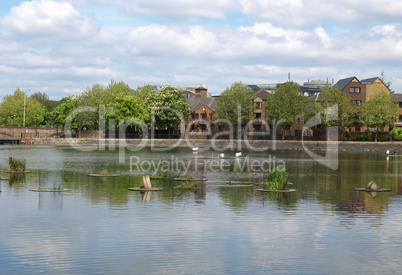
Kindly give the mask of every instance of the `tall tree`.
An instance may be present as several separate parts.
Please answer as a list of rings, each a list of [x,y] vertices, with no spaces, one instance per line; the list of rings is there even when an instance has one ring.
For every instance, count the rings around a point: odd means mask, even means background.
[[[321,126],[327,127],[334,126],[338,126],[344,128],[346,128],[353,124],[356,112],[356,108],[352,104],[350,98],[342,91],[336,86],[326,87],[319,93],[317,101],[319,105],[319,110],[321,117]],[[331,107],[336,107],[337,112],[335,115],[332,111],[331,115],[327,110]]]
[[[274,93],[268,95],[266,101],[266,113],[269,118],[273,123],[277,124],[279,123],[284,129],[288,128],[294,124],[295,120],[298,115],[302,114],[303,110],[304,102],[305,101],[301,90],[298,84],[293,82],[288,82],[280,86]],[[286,132],[282,131],[282,139],[284,139],[284,133]]]
[[[381,75],[380,78],[386,86],[390,89],[390,93],[394,93],[395,91],[392,89],[391,88],[392,82],[388,81],[386,81],[385,74],[385,72],[383,71],[381,71]]]
[[[0,124],[4,125],[23,126],[25,121],[25,126],[35,126],[41,124],[44,118],[45,113],[45,109],[43,108],[42,104],[33,98],[27,97],[26,93],[17,88],[13,94],[8,95],[4,96],[0,105]],[[24,108],[24,100],[25,102],[25,111]],[[25,120],[24,118],[24,111],[25,113]]]
[[[232,125],[234,130],[235,129],[240,126],[247,124],[250,119],[250,114],[253,109],[252,105],[254,97],[254,91],[247,85],[240,82],[235,82],[229,87],[224,90],[219,98],[219,99],[215,108],[215,112],[216,116],[220,119],[227,119]]]
[[[77,117],[76,116],[72,122],[72,129],[64,129],[67,119],[72,112],[76,109],[78,108],[79,102],[79,97],[75,96],[67,96],[69,97],[64,97],[61,104],[55,108],[53,110],[51,113],[50,120],[56,124],[56,126],[57,126],[65,130],[76,130],[78,127],[77,121]],[[82,124],[82,120],[81,122],[78,124]]]
[[[159,127],[163,127],[167,126],[169,130],[169,136],[172,129],[176,128],[181,123],[182,119],[186,119],[190,115],[191,111],[188,104],[185,96],[182,90],[176,90],[172,87],[166,87],[157,94],[155,94],[149,99],[148,103],[151,108],[151,114],[154,114],[154,120],[155,126]]]
[[[133,95],[146,101],[150,99],[152,97],[156,95],[156,92],[154,88],[150,85],[146,85],[142,87],[138,87],[134,92]]]
[[[150,116],[148,109],[143,100],[132,95],[120,95],[115,98],[113,102],[107,105],[107,118],[109,122],[111,118],[115,121],[115,125],[109,125],[110,129],[115,129],[119,127],[123,123],[128,122],[133,119],[137,119],[144,123],[148,121]]]
[[[59,102],[57,101],[50,100],[48,95],[45,93],[39,92],[33,93],[30,97],[36,100],[42,104],[48,111],[52,111],[58,104],[59,106]]]
[[[117,97],[127,96],[131,94],[132,90],[127,84],[122,81],[118,82],[111,80],[109,84],[106,87],[100,84],[93,84],[93,86],[89,88],[89,87],[79,96],[78,107],[94,107],[98,112],[101,105],[105,107],[110,104],[114,102]],[[77,121],[82,121],[86,128],[90,128],[97,129],[99,126],[99,113],[92,111],[87,111],[77,114]],[[80,130],[80,128],[77,129]]]
[[[383,128],[387,126],[393,127],[396,121],[395,117],[397,116],[398,112],[398,107],[397,102],[391,99],[387,92],[380,92],[369,100],[369,101],[362,103],[359,109],[360,123],[368,127],[376,129],[375,133],[375,141],[377,141],[378,132]]]

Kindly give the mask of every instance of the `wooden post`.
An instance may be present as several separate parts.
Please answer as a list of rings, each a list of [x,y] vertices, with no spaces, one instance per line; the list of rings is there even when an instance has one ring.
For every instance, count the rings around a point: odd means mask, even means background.
[[[148,176],[143,176],[141,186],[141,188],[146,189],[151,189],[152,187],[150,179],[151,178],[147,175]]]

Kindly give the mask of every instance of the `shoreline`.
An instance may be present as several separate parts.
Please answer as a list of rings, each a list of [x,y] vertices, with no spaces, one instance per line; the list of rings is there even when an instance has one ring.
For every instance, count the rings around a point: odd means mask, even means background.
[[[277,150],[315,150],[338,151],[384,151],[389,150],[392,152],[402,150],[402,141],[374,142],[338,141],[307,141],[285,140],[222,140],[190,139],[109,139],[97,139],[75,138],[71,139],[57,138],[37,138],[28,140],[35,141],[35,144],[29,145],[21,145],[27,147],[34,147],[40,145],[81,147],[94,146],[105,148],[113,147],[137,147],[168,148],[172,149],[178,147],[182,148],[189,147],[198,147],[202,150],[214,148],[228,150],[232,149],[245,148],[258,151]]]

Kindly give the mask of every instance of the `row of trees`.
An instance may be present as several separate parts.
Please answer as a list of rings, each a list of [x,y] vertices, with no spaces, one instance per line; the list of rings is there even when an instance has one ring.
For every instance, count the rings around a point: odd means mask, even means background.
[[[279,124],[283,129],[290,128],[293,124],[305,123],[314,118],[316,127],[323,128],[333,126],[338,126],[343,130],[351,127],[357,125],[365,126],[376,129],[376,135],[375,139],[377,139],[377,133],[386,126],[393,127],[396,121],[396,117],[398,113],[398,106],[396,102],[392,100],[387,92],[381,92],[359,106],[355,106],[347,95],[335,86],[324,88],[317,97],[308,99],[304,97],[299,85],[293,82],[287,82],[279,87],[274,93],[270,93],[266,98],[265,111],[270,123]],[[245,125],[249,120],[249,115],[253,107],[251,104],[254,98],[254,93],[252,89],[240,82],[234,84],[223,92],[217,105],[215,110],[217,117],[228,119],[235,126],[240,122]],[[242,113],[238,113],[240,109]]]
[[[13,94],[5,96],[2,101],[0,107],[0,123],[3,125],[23,126],[24,101],[25,103],[25,126],[50,125],[54,124],[62,128],[67,121],[72,125],[72,129],[77,129],[80,135],[81,129],[98,129],[103,123],[104,129],[116,129],[122,124],[127,122],[132,123],[133,127],[141,121],[149,123],[151,118],[150,113],[154,119],[153,123],[156,127],[163,128],[173,129],[181,123],[180,116],[187,118],[191,112],[185,96],[182,91],[176,90],[172,87],[168,87],[156,93],[151,86],[140,87],[136,90],[131,89],[125,82],[116,82],[112,80],[107,86],[95,84],[91,87],[89,87],[78,96],[70,96],[64,97],[62,101],[55,104],[50,100],[46,94],[37,93],[27,98],[26,93],[17,88]],[[102,119],[102,111],[105,116],[105,120]],[[170,110],[177,110],[173,112]]]
[[[0,106],[0,125],[6,125],[23,126],[24,120],[23,116],[25,103],[25,126],[48,125],[55,124],[60,127],[64,126],[67,121],[71,123],[73,129],[77,129],[79,133],[83,129],[116,129],[124,123],[140,126],[138,121],[144,121],[149,125],[152,117],[155,127],[170,129],[169,133],[180,124],[181,118],[187,118],[191,112],[185,96],[182,91],[168,86],[157,94],[151,86],[143,86],[133,90],[125,82],[116,82],[112,80],[107,86],[96,84],[88,88],[79,95],[66,97],[60,102],[51,101],[47,95],[39,92],[27,97],[26,93],[17,88],[13,94],[4,97]],[[396,121],[397,105],[386,92],[380,93],[358,107],[353,105],[351,100],[340,90],[335,86],[326,88],[314,99],[306,100],[298,84],[293,82],[288,82],[280,86],[275,92],[268,95],[266,99],[265,110],[270,123],[275,123],[286,129],[297,123],[304,123],[313,118],[319,119],[318,127],[338,126],[345,130],[359,122],[363,126],[377,129],[376,134],[385,126],[393,126]],[[231,122],[233,126],[243,126],[249,122],[253,107],[254,92],[249,86],[237,81],[223,91],[215,109],[215,118],[226,119]],[[329,112],[331,106],[337,106],[337,113]],[[73,118],[69,115],[75,110],[79,110]],[[103,121],[100,112],[104,114],[107,119]]]

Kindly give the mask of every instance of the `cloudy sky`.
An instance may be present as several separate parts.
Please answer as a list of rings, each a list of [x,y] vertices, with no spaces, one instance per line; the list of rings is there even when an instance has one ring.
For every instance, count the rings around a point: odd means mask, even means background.
[[[386,80],[392,82],[391,88],[402,93],[402,18],[402,1],[368,0],[194,0],[75,0],[55,1],[47,0],[27,1],[11,0],[0,2],[0,97],[12,93],[17,86],[31,94],[38,91],[45,92],[53,99],[60,99],[64,96],[80,93],[94,83],[107,84],[111,79],[128,83],[133,88],[147,84],[166,83],[183,86],[205,85],[212,94],[219,94],[236,80],[249,84],[285,82],[290,71],[290,79],[301,84],[308,80],[336,80],[354,75],[361,79],[378,76],[384,71]]]

